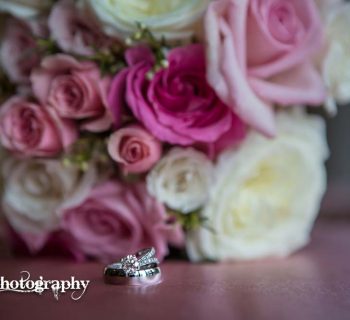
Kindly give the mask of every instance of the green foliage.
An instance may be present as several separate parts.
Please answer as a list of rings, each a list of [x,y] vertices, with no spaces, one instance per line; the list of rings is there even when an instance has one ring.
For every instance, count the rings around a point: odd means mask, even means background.
[[[186,232],[191,231],[201,227],[205,228],[214,233],[215,233],[215,230],[211,227],[209,226],[208,222],[208,218],[204,217],[200,209],[189,213],[184,214],[184,213],[170,209],[167,209],[168,214],[176,219],[177,222],[183,227]]]
[[[61,51],[54,40],[52,39],[40,38],[36,38],[37,48],[37,49],[32,50],[32,54],[40,54],[46,56],[52,55],[55,54],[62,52]]]
[[[65,166],[77,166],[80,170],[85,171],[88,169],[90,163],[93,161],[99,166],[108,168],[112,166],[110,162],[106,145],[106,139],[102,137],[94,136],[89,134],[80,138],[72,145],[70,149],[67,153],[63,155],[62,160]]]
[[[116,47],[111,47],[107,49],[103,49],[99,51],[96,51],[95,55],[85,57],[81,57],[82,59],[94,61],[99,65],[102,76],[109,75],[114,75],[123,69],[126,65],[123,56],[123,51],[121,47],[115,46]]]
[[[153,52],[156,60],[154,67],[148,72],[147,77],[150,80],[154,75],[154,74],[163,69],[168,67],[168,61],[166,57],[166,52],[169,47],[167,43],[165,38],[163,36],[160,40],[156,38],[147,26],[138,22],[136,25],[137,29],[133,35],[126,39],[126,43],[129,47],[139,43],[143,43],[149,46]]]
[[[102,76],[109,75],[113,75],[117,73],[126,66],[124,59],[124,48],[117,43],[106,48],[91,48],[96,52],[92,55],[79,55],[72,53],[68,53],[72,56],[79,60],[84,61],[93,61],[99,66]],[[52,39],[36,38],[38,48],[36,49],[34,53],[43,55],[44,56],[53,55],[59,53],[63,53],[54,40]]]

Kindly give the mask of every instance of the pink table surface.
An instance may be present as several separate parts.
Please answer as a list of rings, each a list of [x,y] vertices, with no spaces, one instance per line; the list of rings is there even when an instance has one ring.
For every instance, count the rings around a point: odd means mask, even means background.
[[[34,294],[0,293],[0,319],[123,319],[148,319],[152,320],[163,319],[212,319],[253,320],[257,319],[282,320],[331,320],[350,320],[350,222],[342,221],[318,222],[311,245],[288,259],[270,259],[259,262],[191,265],[185,262],[165,262],[162,266],[164,280],[162,284],[146,288],[138,288],[104,285],[101,276],[103,265],[96,263],[75,264],[67,260],[42,259],[4,259],[0,261],[0,274],[10,279],[19,279],[19,271],[24,270],[31,272],[31,278],[35,279],[41,275],[46,279],[68,279],[74,275],[77,279],[91,280],[88,290],[80,301],[71,301],[69,294],[61,295],[57,302],[50,291],[41,296]]]

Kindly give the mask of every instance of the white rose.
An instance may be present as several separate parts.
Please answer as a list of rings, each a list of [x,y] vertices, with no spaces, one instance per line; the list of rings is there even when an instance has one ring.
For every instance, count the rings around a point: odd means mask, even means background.
[[[186,38],[192,35],[191,27],[201,18],[210,0],[131,0],[81,0],[82,5],[86,4],[88,8],[92,10],[105,27],[105,31],[110,34],[118,36],[118,34],[126,36],[135,31],[136,22],[139,22],[149,27],[156,36],[165,36],[169,39]]]
[[[337,108],[336,107],[337,103],[342,104],[346,104],[350,102],[350,39],[348,33],[350,29],[350,3],[344,3],[343,4],[332,7],[332,9],[327,11],[326,22],[326,29],[328,41],[328,49],[323,61],[322,68],[324,79],[329,91],[329,95],[326,106],[329,111],[332,114],[336,113]]]
[[[52,1],[48,0],[10,0],[12,1],[4,0],[0,0],[0,11],[6,12],[11,14],[16,17],[24,19],[28,19],[32,18],[36,16],[41,12],[47,9],[52,5]]]
[[[82,198],[91,188],[95,182],[97,173],[93,166],[82,175],[78,170],[72,167],[63,166],[61,162],[57,160],[26,160],[20,161],[10,158],[3,166],[5,186],[2,202],[4,213],[11,225],[16,231],[35,235],[55,230],[59,227],[59,217],[57,212],[64,202],[71,198],[76,200],[78,193]]]
[[[218,162],[216,174],[217,180],[212,188],[208,205],[204,208],[203,215],[208,218],[210,228],[200,228],[189,234],[187,241],[188,254],[191,260],[196,261],[204,259],[223,260],[231,259],[236,260],[244,260],[260,258],[268,256],[285,256],[304,246],[308,242],[310,232],[319,209],[321,199],[325,191],[326,185],[326,175],[324,162],[328,154],[324,121],[319,117],[302,114],[280,113],[278,117],[278,127],[279,133],[276,139],[269,140],[256,133],[251,133],[241,147],[237,150],[232,150],[223,154]]]
[[[184,213],[188,213],[201,207],[206,203],[209,187],[212,181],[213,167],[211,161],[207,158],[205,154],[190,148],[180,149],[182,148],[173,148],[166,156],[162,158],[150,173],[147,178],[147,185],[149,193],[155,197],[161,202],[165,204],[170,208]]]

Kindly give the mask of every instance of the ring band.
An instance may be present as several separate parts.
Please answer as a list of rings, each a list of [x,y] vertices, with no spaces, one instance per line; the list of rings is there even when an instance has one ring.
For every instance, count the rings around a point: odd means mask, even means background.
[[[114,285],[135,286],[150,286],[159,284],[161,281],[161,274],[156,274],[156,275],[148,277],[117,277],[105,276],[105,283],[110,285]]]
[[[106,267],[104,271],[104,278],[105,282],[109,284],[122,285],[129,285],[133,286],[140,285],[151,285],[158,284],[161,280],[161,271],[159,267],[142,270],[137,271],[132,274],[126,274],[125,270],[119,269],[115,269]]]
[[[151,268],[143,270],[135,271],[135,272],[131,274],[127,274],[123,269],[115,269],[107,267],[106,267],[104,271],[104,275],[106,276],[117,277],[131,277],[129,278],[138,277],[148,277],[156,275],[161,273],[161,271],[159,267]]]

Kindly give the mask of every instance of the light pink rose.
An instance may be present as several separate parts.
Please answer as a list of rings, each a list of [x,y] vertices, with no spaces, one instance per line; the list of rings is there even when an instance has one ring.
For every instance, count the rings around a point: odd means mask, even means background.
[[[108,151],[113,160],[121,164],[123,169],[127,173],[141,173],[146,172],[153,167],[156,162],[160,159],[162,151],[162,147],[160,142],[147,131],[138,125],[132,125],[127,127],[120,129],[112,134],[108,143]]]
[[[59,54],[45,58],[41,63],[41,66],[32,73],[31,78],[34,93],[42,104],[46,104],[54,108],[61,117],[69,119],[83,120],[82,128],[91,131],[104,131],[109,129],[112,123],[112,119],[107,108],[106,96],[111,80],[107,77],[102,78],[98,66],[94,63],[86,61],[80,62],[75,59],[71,56]]]
[[[13,97],[3,104],[0,111],[0,140],[3,146],[8,149],[25,156],[40,156],[45,157],[58,155],[64,149],[71,145],[77,138],[77,129],[75,125],[72,121],[59,118],[54,110],[49,108],[43,107],[35,103],[27,101],[23,98],[19,97]]]
[[[100,49],[112,43],[111,42],[108,37],[104,35],[100,28],[98,23],[93,16],[89,15],[87,11],[78,10],[78,9],[72,0],[64,0],[57,2],[53,8],[49,17],[48,23],[52,38],[56,41],[59,46],[63,51],[80,55],[90,56],[94,54],[96,48]]]
[[[168,252],[168,241],[182,245],[183,237],[182,231],[178,226],[168,224],[166,214],[163,206],[157,203],[155,199],[148,195],[146,188],[143,184],[126,186],[116,181],[110,181],[96,187],[84,201],[73,207],[67,208],[61,212],[63,229],[72,235],[81,251],[86,255],[104,261],[113,261],[143,248],[152,246],[156,248],[158,258],[163,259]]]
[[[150,50],[145,47],[137,47],[130,49],[126,52],[126,57],[129,67],[117,75],[113,81],[109,95],[109,105],[118,125],[120,122],[120,113],[126,103],[138,120],[156,137],[160,140],[174,144],[189,145],[199,142],[208,143],[213,143],[230,130],[233,117],[237,123],[241,121],[233,115],[233,113],[216,95],[206,81],[205,58],[203,46],[199,44],[176,48],[170,51],[168,57],[169,67],[161,70],[155,74],[151,81],[146,76],[154,64],[154,58]]]
[[[15,83],[24,84],[29,83],[29,77],[32,70],[35,67],[40,63],[40,56],[38,48],[32,32],[30,26],[23,22],[13,19],[9,19],[4,34],[0,51],[0,55],[1,65],[11,81]]]
[[[273,104],[278,104],[284,106],[299,104],[319,105],[325,100],[325,90],[320,76],[313,66],[310,57],[319,50],[322,44],[322,27],[317,9],[313,1],[293,0],[219,0],[210,4],[205,18],[206,38],[208,45],[207,63],[208,67],[207,77],[209,82],[222,100],[234,110],[248,124],[269,136],[275,135],[276,131]]]

